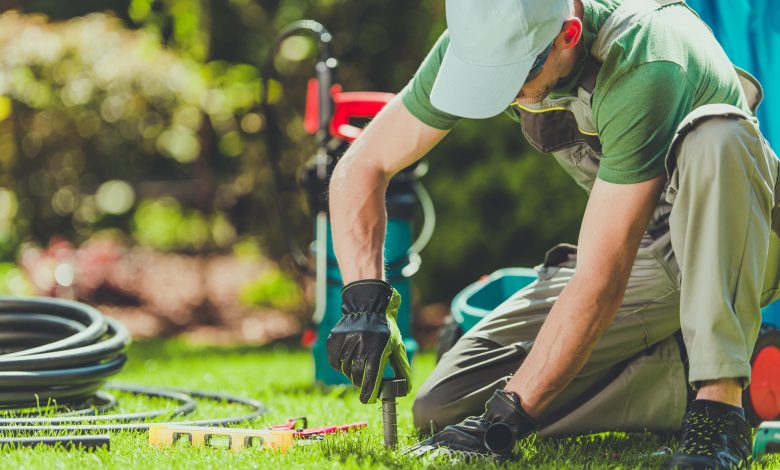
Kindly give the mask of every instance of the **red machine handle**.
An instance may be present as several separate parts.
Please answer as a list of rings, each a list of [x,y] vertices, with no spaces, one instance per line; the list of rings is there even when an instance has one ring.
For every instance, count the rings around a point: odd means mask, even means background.
[[[336,84],[331,87],[331,94],[334,104],[334,114],[331,119],[329,128],[330,134],[349,142],[354,141],[362,131],[362,129],[348,123],[351,118],[371,118],[377,115],[382,108],[395,96],[391,93],[377,92],[343,92],[341,86]],[[313,134],[318,131],[318,110],[317,83],[316,79],[310,79],[308,83],[304,127],[308,133]]]

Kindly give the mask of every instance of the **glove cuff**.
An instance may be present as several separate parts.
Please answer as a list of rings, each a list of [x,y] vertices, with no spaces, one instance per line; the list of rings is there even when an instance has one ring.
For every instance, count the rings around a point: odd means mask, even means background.
[[[385,281],[377,279],[366,279],[352,282],[343,287],[341,292],[342,296],[342,315],[368,313],[386,313],[395,288]]]
[[[514,447],[516,441],[535,431],[539,426],[537,422],[523,410],[519,397],[516,393],[504,390],[496,390],[494,394],[486,404],[485,418],[491,423],[486,430],[484,436],[484,444],[486,448],[495,454],[502,455],[509,454]]]

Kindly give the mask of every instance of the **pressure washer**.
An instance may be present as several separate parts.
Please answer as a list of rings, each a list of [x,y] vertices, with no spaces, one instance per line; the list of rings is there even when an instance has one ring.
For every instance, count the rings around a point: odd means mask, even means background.
[[[294,428],[289,423],[266,430],[232,429],[224,426],[253,421],[267,413],[264,405],[256,400],[219,393],[121,385],[105,382],[124,367],[130,336],[124,325],[81,303],[57,299],[0,297],[0,436],[0,446],[59,446],[84,449],[108,448],[112,431],[150,431],[150,442],[163,446],[188,436],[192,445],[209,445],[226,440],[231,449],[256,446],[286,450],[295,439],[312,439],[331,433],[362,429],[366,423],[310,428]],[[274,70],[273,61],[283,40],[297,34],[315,34],[319,46],[314,77],[307,86],[305,126],[317,143],[317,151],[302,169],[300,177],[315,219],[315,241],[311,250],[315,258],[316,308],[314,319],[320,333],[314,347],[316,379],[327,384],[347,383],[346,378],[329,367],[324,348],[327,334],[340,316],[340,290],[342,282],[333,250],[327,214],[327,185],[336,162],[361,131],[351,120],[374,117],[394,95],[388,93],[345,92],[332,80],[337,61],[330,54],[331,35],[321,24],[307,20],[291,24],[278,35],[265,62],[261,105],[269,125],[274,122],[273,110],[268,104],[268,84]],[[419,252],[427,243],[433,231],[434,215],[430,198],[418,178],[424,173],[424,166],[417,165],[402,172],[392,180],[387,192],[388,223],[386,240],[388,279],[407,300],[412,297],[409,277],[420,268]],[[404,381],[385,379],[382,396],[386,446],[397,442],[395,399],[408,393]],[[111,413],[118,403],[112,391],[163,399],[176,405],[167,408],[134,413]],[[250,410],[241,415],[195,420],[180,420],[195,410],[197,402],[203,400],[242,405]],[[298,246],[281,212],[280,225],[296,266],[310,273],[308,258]],[[418,347],[410,334],[411,306],[406,301],[399,311],[398,323],[410,357]],[[273,181],[278,196],[282,176],[278,156],[279,144],[272,132],[267,134]],[[420,236],[413,242],[412,221],[417,203],[421,204],[424,220]],[[152,422],[167,417],[176,421]]]
[[[308,81],[304,122],[305,130],[313,136],[317,150],[300,171],[300,182],[307,195],[308,204],[314,220],[314,240],[310,252],[313,256],[316,298],[313,320],[316,330],[313,352],[316,380],[327,385],[351,383],[344,375],[332,369],[327,359],[326,346],[327,335],[341,317],[341,290],[343,283],[333,248],[328,214],[327,189],[333,169],[349,145],[359,136],[361,129],[353,121],[373,118],[392,98],[394,94],[377,92],[346,92],[333,80],[338,61],[330,54],[332,36],[323,25],[310,19],[293,23],[281,31],[274,40],[263,67],[262,111],[269,125],[276,119],[268,100],[269,80],[275,76],[274,60],[283,41],[291,36],[304,34],[315,37],[318,46],[313,78]],[[397,321],[410,360],[419,347],[411,335],[411,277],[419,269],[421,261],[419,254],[431,238],[435,223],[435,214],[429,194],[419,180],[426,170],[421,163],[403,170],[390,181],[386,194],[386,205],[388,217],[385,240],[386,277],[404,300],[399,309]],[[279,224],[293,261],[302,272],[312,274],[308,256],[297,244],[285,217],[286,209],[279,206]],[[269,158],[278,202],[282,176],[280,166],[278,137],[272,132],[266,132]],[[417,204],[422,208],[423,222],[419,235],[413,240],[413,221]],[[388,367],[386,377],[392,376]]]

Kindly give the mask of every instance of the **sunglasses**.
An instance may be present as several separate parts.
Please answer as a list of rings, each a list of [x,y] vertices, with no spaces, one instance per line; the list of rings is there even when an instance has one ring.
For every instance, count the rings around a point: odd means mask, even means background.
[[[526,83],[538,76],[544,64],[548,57],[553,46],[553,43],[550,43],[536,58],[530,70],[524,83]]]

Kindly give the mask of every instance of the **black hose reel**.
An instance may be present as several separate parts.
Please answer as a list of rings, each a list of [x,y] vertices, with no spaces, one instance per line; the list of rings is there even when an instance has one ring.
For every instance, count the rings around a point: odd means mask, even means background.
[[[198,426],[222,426],[255,420],[268,411],[263,404],[253,399],[218,393],[110,384],[105,380],[121,371],[127,359],[126,349],[130,342],[129,332],[120,322],[105,316],[94,308],[78,302],[40,297],[28,298],[0,297],[0,436],[37,436],[32,438],[0,439],[0,445],[11,444],[16,446],[62,444],[66,446],[76,443],[87,446],[107,445],[108,436],[96,436],[91,440],[71,436],[55,437],[49,436],[39,437],[38,433],[69,432],[78,435],[116,431],[146,431],[153,420],[186,416],[195,411],[198,399],[246,406],[250,410],[242,415],[175,422]],[[134,413],[109,413],[118,402],[110,390],[161,399],[176,404],[171,407]]]

